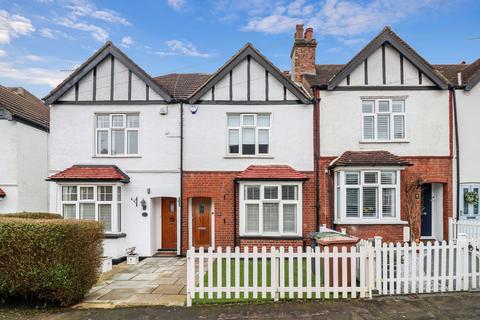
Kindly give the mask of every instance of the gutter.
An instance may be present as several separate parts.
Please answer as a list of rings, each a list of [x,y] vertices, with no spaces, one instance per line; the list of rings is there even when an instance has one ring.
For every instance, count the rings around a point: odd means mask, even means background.
[[[180,205],[180,222],[179,220],[180,226],[180,237],[179,241],[180,247],[180,255],[182,254],[182,250],[183,230],[183,208],[184,210],[183,201],[183,142],[184,136],[183,132],[184,122],[184,117],[183,115],[184,111],[184,107],[183,102],[180,102]]]
[[[319,163],[320,144],[319,140],[320,112],[320,100],[321,102],[320,93],[320,89],[316,87],[312,87],[314,95],[313,103],[314,105],[314,161],[315,183],[315,226],[316,230],[320,231],[320,214],[319,177]]]
[[[459,143],[458,124],[457,111],[456,94],[455,87],[451,87],[450,92],[452,97],[453,107],[454,124],[455,140],[455,146],[456,168],[456,200],[455,198],[456,204],[456,218],[458,221],[459,217],[460,194],[460,158]]]
[[[233,215],[234,213],[233,220],[233,225],[234,231],[233,229],[234,241],[234,247],[237,246],[237,205],[236,207],[237,200],[237,196],[236,192],[237,188],[236,189],[237,183],[237,182],[235,179],[233,182],[233,206],[234,210]]]

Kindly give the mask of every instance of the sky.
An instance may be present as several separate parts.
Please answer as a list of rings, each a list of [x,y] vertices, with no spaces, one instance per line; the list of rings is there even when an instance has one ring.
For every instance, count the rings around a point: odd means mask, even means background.
[[[6,86],[22,86],[42,98],[107,41],[111,40],[148,73],[153,76],[170,73],[187,73],[194,72],[211,73],[221,66],[246,43],[250,42],[282,70],[290,70],[290,53],[295,25],[301,23],[314,28],[314,36],[317,40],[317,63],[346,63],[377,34],[388,25],[432,64],[470,62],[480,58],[480,0],[216,0],[103,0],[0,0],[0,84]]]

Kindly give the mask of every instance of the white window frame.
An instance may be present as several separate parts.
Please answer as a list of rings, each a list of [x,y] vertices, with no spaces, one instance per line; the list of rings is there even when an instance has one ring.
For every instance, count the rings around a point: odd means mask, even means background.
[[[140,141],[139,137],[140,131],[140,113],[136,112],[120,113],[106,113],[98,112],[94,114],[95,132],[94,138],[95,142],[94,143],[95,148],[94,153],[96,157],[134,157],[140,155]],[[119,130],[117,129],[124,130],[124,153],[118,154],[113,154],[112,134],[112,130]],[[98,152],[98,131],[107,131],[107,142],[108,154],[103,154]],[[135,131],[137,132],[137,153],[128,153],[128,132]],[[127,115],[136,115],[139,119],[139,123],[137,128],[128,128],[127,121]],[[97,118],[99,116],[109,116],[109,128],[99,128]],[[123,126],[117,127],[113,126],[113,116],[122,116],[123,120]]]
[[[358,168],[338,168],[334,170],[335,188],[334,200],[335,220],[335,224],[406,224],[406,222],[401,220],[401,200],[400,196],[401,176],[401,172],[402,168],[394,167],[374,168],[364,167]],[[363,216],[363,187],[377,187],[377,211],[375,217]],[[355,217],[347,217],[346,208],[347,210],[346,195],[346,188],[359,188],[359,215]],[[395,202],[394,206],[395,212],[393,217],[383,216],[382,189],[395,189]],[[395,172],[396,184],[381,184],[381,172]],[[359,185],[347,185],[345,179],[346,173],[359,172]],[[364,174],[367,172],[377,172],[377,183],[364,183]]]
[[[301,237],[303,232],[302,215],[302,190],[303,182],[298,182],[280,181],[276,182],[264,181],[253,181],[249,182],[241,182],[239,185],[239,208],[240,236],[251,237]],[[279,203],[279,232],[263,232],[263,203]],[[283,204],[294,204],[297,206],[296,219],[296,232],[283,232]],[[246,232],[246,204],[259,204],[259,232]],[[297,200],[282,200],[282,186],[297,186]],[[260,186],[260,200],[245,200],[245,190],[247,186]],[[278,187],[278,199],[264,199],[264,188],[274,186]]]
[[[475,213],[474,209],[475,209],[473,204],[468,204],[468,211],[466,214],[464,209],[465,203],[464,197],[465,195],[464,189],[468,189],[468,193],[474,191],[474,189],[479,189],[480,192],[480,184],[470,183],[463,183],[465,184],[460,184],[460,191],[459,189],[460,197],[460,209],[459,207],[460,215],[460,219],[472,219],[479,220],[480,218],[480,204],[479,204],[477,213]]]
[[[64,217],[63,206],[65,204],[75,204],[75,219],[80,220],[80,203],[95,203],[95,221],[99,221],[99,205],[104,204],[111,204],[111,223],[112,231],[105,230],[105,233],[112,234],[121,233],[121,226],[119,222],[118,215],[118,204],[122,205],[122,200],[118,201],[118,191],[122,192],[122,184],[116,184],[106,183],[104,184],[63,183],[58,185],[59,193],[59,202],[60,206],[59,211]],[[98,201],[98,188],[96,188],[100,186],[108,186],[112,187],[112,201]],[[74,186],[77,188],[77,201],[63,201],[63,187],[71,187]],[[80,200],[80,187],[94,187],[94,200]],[[121,193],[119,197],[122,197]]]
[[[361,103],[361,142],[407,142],[407,119],[406,115],[407,103],[407,99],[403,98],[362,98]],[[378,130],[377,126],[378,122],[378,115],[389,115],[389,139],[378,139]],[[403,127],[404,138],[395,138],[394,133],[394,116],[403,116],[404,122]],[[373,126],[374,131],[373,134],[373,139],[369,139],[365,138],[364,126],[365,124],[365,117],[373,117],[374,121]],[[404,109],[403,112],[393,112],[393,101],[403,101],[404,105]],[[373,113],[363,113],[363,103],[368,101],[373,101]],[[389,112],[379,112],[379,101],[389,101]]]
[[[268,112],[260,112],[258,113],[227,113],[226,122],[227,122],[226,139],[226,152],[227,156],[240,157],[269,157],[271,154],[271,146],[272,148],[271,139],[272,114]],[[242,145],[242,132],[244,128],[251,128],[255,129],[255,154],[243,154]],[[259,130],[268,130],[268,153],[259,153]],[[231,153],[229,144],[230,130],[238,130],[239,152],[237,153]],[[257,118],[262,115],[269,115],[269,126],[258,126]],[[229,126],[228,121],[229,116],[240,116],[240,122],[239,126]],[[243,120],[244,116],[254,116],[254,121],[253,125],[244,125]]]

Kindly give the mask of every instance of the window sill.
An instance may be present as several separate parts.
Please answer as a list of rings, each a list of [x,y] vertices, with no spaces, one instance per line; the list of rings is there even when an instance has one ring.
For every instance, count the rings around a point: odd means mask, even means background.
[[[360,139],[359,144],[403,144],[410,143],[410,141],[408,140],[361,140]]]
[[[126,233],[105,233],[104,235],[104,239],[113,239],[124,238],[126,237]]]
[[[93,155],[92,158],[140,158],[143,156],[139,155]]]
[[[360,219],[354,219],[350,220],[338,220],[334,221],[334,224],[339,225],[408,225],[408,221],[394,220],[377,220],[371,219],[373,220],[364,219],[358,220]]]
[[[270,155],[225,155],[224,158],[227,159],[253,159],[257,158],[264,159],[273,159],[274,157]]]

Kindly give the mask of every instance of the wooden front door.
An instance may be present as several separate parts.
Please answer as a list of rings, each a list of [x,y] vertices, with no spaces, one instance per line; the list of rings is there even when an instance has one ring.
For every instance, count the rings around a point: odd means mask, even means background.
[[[176,198],[162,198],[162,215],[161,219],[162,229],[162,249],[177,249],[177,225],[176,202]]]
[[[211,206],[211,198],[192,198],[192,234],[193,238],[192,245],[197,248],[202,247],[209,247],[211,244],[211,217],[212,213]]]

